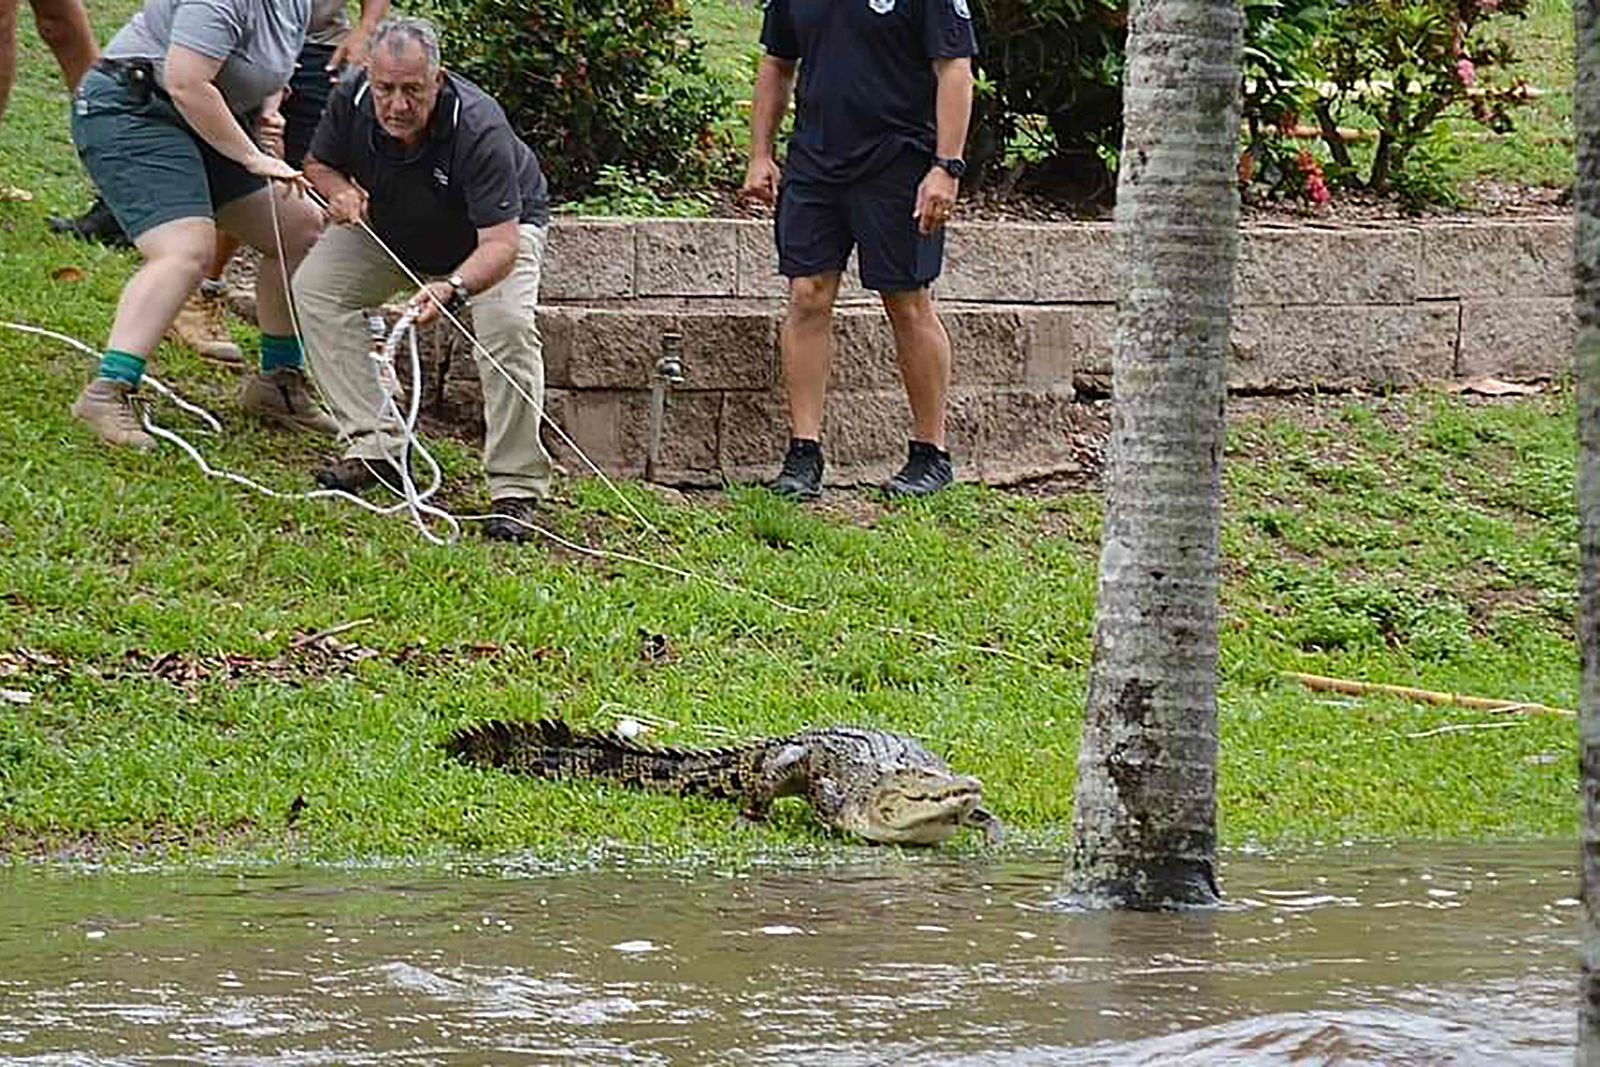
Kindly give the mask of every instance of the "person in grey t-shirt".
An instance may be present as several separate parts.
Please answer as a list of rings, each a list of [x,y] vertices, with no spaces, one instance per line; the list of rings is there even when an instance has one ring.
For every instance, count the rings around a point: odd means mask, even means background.
[[[156,441],[141,428],[130,403],[148,358],[197,284],[215,245],[219,227],[262,251],[256,286],[257,319],[262,331],[262,373],[247,381],[240,404],[248,413],[285,428],[332,433],[337,427],[311,396],[287,298],[286,281],[317,236],[321,216],[293,187],[298,171],[258,146],[256,124],[263,110],[274,114],[306,35],[311,0],[150,0],[114,38],[75,94],[71,132],[81,160],[145,261],[124,288],[97,377],[82,391],[71,410],[109,443],[149,450]]]

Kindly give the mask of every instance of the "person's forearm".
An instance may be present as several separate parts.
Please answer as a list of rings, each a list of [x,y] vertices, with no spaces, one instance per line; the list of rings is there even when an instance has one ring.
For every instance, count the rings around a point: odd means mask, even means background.
[[[973,101],[973,80],[971,63],[968,58],[938,60],[934,63],[937,82],[936,107],[936,155],[947,158],[961,158],[964,153]]]
[[[179,112],[194,131],[224,157],[245,166],[261,151],[229,110],[221,91],[210,81],[168,84],[167,90]]]
[[[796,67],[795,63],[764,55],[758,69],[752,107],[750,155],[752,159],[773,158],[777,132],[787,111],[795,77]]]
[[[516,244],[497,240],[491,241],[480,240],[478,246],[458,267],[454,273],[460,276],[469,293],[476,295],[488,290],[508,276],[515,264],[518,249]]]
[[[307,155],[303,165],[303,173],[317,193],[325,200],[331,200],[338,195],[357,188],[346,176],[333,168]]]
[[[364,40],[370,40],[373,31],[388,15],[390,8],[390,0],[362,0],[357,31]]]

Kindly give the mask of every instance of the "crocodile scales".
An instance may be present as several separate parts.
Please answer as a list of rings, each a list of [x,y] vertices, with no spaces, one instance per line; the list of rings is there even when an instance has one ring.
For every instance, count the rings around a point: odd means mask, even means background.
[[[462,762],[540,778],[615,782],[637,789],[736,801],[747,820],[762,821],[775,798],[803,795],[822,824],[876,843],[930,845],[949,839],[962,825],[979,829],[995,844],[1004,834],[999,819],[982,807],[982,786],[977,778],[954,774],[947,764],[910,737],[869,728],[827,727],[725,747],[704,749],[660,748],[636,743],[618,735],[574,732],[564,721],[547,719],[534,722],[490,721],[463,729],[448,740],[445,747]]]

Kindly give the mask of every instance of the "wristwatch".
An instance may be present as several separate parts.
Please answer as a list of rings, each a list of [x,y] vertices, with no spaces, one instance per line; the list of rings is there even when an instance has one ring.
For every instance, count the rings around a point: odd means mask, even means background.
[[[967,162],[960,158],[952,158],[935,156],[933,160],[934,165],[944,170],[958,180],[962,179],[967,171]]]
[[[454,274],[447,279],[447,283],[451,288],[452,292],[451,297],[446,306],[451,312],[462,310],[467,306],[471,293],[460,274]]]

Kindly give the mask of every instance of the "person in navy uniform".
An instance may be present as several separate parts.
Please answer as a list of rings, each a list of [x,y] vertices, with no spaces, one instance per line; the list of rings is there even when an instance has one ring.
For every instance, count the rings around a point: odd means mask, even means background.
[[[945,443],[945,418],[951,371],[951,345],[928,288],[942,268],[943,233],[966,168],[962,156],[971,108],[976,40],[967,0],[767,0],[761,40],[765,48],[755,87],[750,158],[741,195],[777,205],[775,230],[780,273],[790,280],[789,303],[781,338],[792,434],[781,472],[768,487],[795,500],[819,497],[824,467],[821,443],[825,390],[832,353],[832,311],[844,266],[854,246],[864,287],[879,292],[893,327],[898,362],[911,406],[913,430],[906,464],[883,488],[892,496],[919,496],[939,491],[954,479]],[[774,141],[798,77],[796,121],[782,169],[774,157]]]

